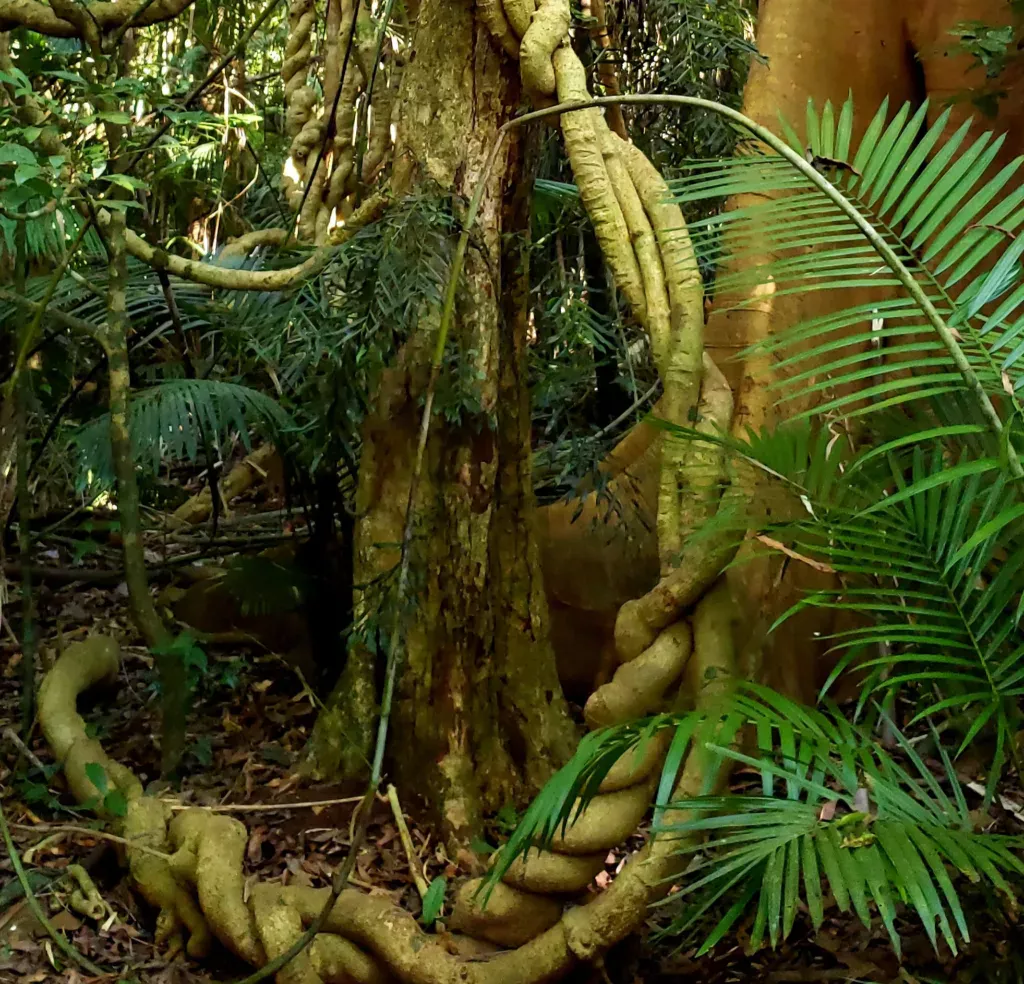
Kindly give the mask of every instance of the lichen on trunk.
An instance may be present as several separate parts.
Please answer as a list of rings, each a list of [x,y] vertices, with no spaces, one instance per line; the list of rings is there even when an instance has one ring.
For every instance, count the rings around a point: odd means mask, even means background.
[[[507,143],[488,178],[459,290],[447,359],[454,368],[441,389],[416,500],[410,597],[403,601],[400,675],[394,712],[393,772],[410,796],[420,794],[438,814],[450,839],[464,841],[477,830],[483,813],[537,789],[573,748],[574,738],[547,637],[547,616],[534,531],[524,359],[526,339],[526,255],[520,246],[529,215],[521,183],[525,143],[518,136]],[[497,51],[469,1],[428,0],[420,9],[413,51],[402,79],[399,126],[392,183],[394,194],[431,193],[448,198],[460,223],[499,128],[520,101],[515,67]],[[381,378],[364,428],[355,537],[355,581],[365,589],[356,599],[357,617],[366,617],[380,599],[395,603],[380,587],[396,566],[438,312],[425,307],[418,326]],[[314,773],[351,768],[367,754],[375,655],[357,647],[316,726],[306,758]]]

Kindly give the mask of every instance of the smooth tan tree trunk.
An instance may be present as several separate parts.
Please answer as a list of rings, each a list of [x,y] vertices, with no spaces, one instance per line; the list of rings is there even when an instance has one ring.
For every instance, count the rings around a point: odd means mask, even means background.
[[[1003,78],[991,83],[966,55],[950,55],[951,28],[962,20],[979,20],[993,25],[1010,21],[1010,5],[1000,0],[760,0],[757,45],[768,61],[754,64],[745,90],[743,113],[779,133],[780,112],[803,134],[809,97],[820,109],[828,99],[838,108],[852,92],[856,109],[854,147],[881,102],[888,96],[891,116],[906,100],[918,105],[927,98],[932,122],[956,98],[949,134],[966,116],[978,116],[973,137],[990,128],[1011,134],[989,173],[993,174],[1024,147],[1024,60],[1018,57]],[[766,630],[808,590],[833,586],[825,575],[783,558],[747,551],[746,560],[728,572],[738,597],[748,598],[744,660],[748,673],[785,692],[812,701],[824,677],[826,636],[837,629],[820,611],[806,610],[769,635]],[[784,377],[765,359],[736,359],[737,353],[769,335],[816,316],[883,296],[879,291],[850,290],[775,297],[770,284],[762,284],[754,303],[736,311],[737,297],[717,296],[706,329],[707,349],[729,378],[737,401],[732,431],[742,437],[749,428],[761,429],[807,408],[819,396],[788,401],[780,411],[772,385]],[[1009,97],[1001,101],[999,119],[984,119],[970,98],[992,87],[1008,89]],[[741,196],[729,202],[729,209],[753,204]],[[768,253],[747,257],[746,263],[771,261]]]
[[[536,788],[572,750],[574,740],[547,635],[547,615],[534,532],[525,365],[526,329],[525,254],[517,244],[528,230],[528,186],[523,179],[524,138],[515,136],[505,144],[488,182],[468,255],[451,339],[457,373],[481,412],[464,412],[456,423],[447,423],[440,395],[415,510],[411,597],[407,600],[401,653],[404,659],[392,722],[391,759],[404,796],[422,795],[440,814],[448,834],[463,839],[477,828],[480,815]],[[420,7],[414,48],[401,85],[402,110],[392,183],[397,196],[414,191],[449,196],[461,221],[499,127],[519,105],[516,65],[502,56],[474,15],[472,0],[429,0]],[[396,565],[438,312],[425,311],[419,328],[383,376],[364,430],[355,547],[355,584],[383,583]],[[309,747],[314,772],[353,772],[367,750],[379,655],[356,648]],[[357,596],[356,609],[364,615],[381,597],[368,589]]]

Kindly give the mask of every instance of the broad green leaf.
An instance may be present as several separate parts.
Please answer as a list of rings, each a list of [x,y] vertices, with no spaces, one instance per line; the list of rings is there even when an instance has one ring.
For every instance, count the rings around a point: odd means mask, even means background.
[[[16,167],[14,176],[16,185],[22,185],[36,177],[40,174],[42,170],[39,165],[33,162],[20,164]]]
[[[438,876],[432,880],[422,900],[421,922],[426,926],[431,926],[437,919],[441,912],[445,897],[447,886],[447,879],[443,876]]]
[[[36,161],[36,156],[32,151],[22,145],[11,143],[6,143],[0,146],[0,164],[35,165]]]
[[[125,796],[119,789],[113,789],[106,793],[103,799],[103,804],[106,810],[113,816],[123,818],[127,813],[127,801]]]
[[[105,794],[108,790],[109,786],[108,778],[104,767],[98,763],[91,762],[86,764],[84,769],[87,779],[94,785],[101,795]]]
[[[148,186],[146,182],[127,174],[115,173],[112,173],[102,176],[102,180],[109,182],[131,191],[148,188]]]

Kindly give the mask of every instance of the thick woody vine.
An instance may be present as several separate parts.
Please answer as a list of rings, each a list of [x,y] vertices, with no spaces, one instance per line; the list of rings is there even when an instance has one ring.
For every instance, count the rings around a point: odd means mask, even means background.
[[[39,722],[77,800],[101,799],[85,767],[97,763],[128,804],[121,825],[130,871],[142,895],[157,909],[158,942],[199,958],[215,940],[256,968],[293,952],[276,977],[283,984],[402,980],[415,984],[524,984],[557,978],[578,961],[591,960],[642,924],[648,906],[677,872],[678,846],[655,840],[632,858],[610,887],[586,905],[565,903],[587,890],[610,848],[627,838],[648,811],[668,739],[655,740],[618,761],[587,808],[545,848],[516,859],[483,907],[474,882],[461,886],[451,927],[499,947],[486,961],[464,959],[387,900],[356,892],[263,884],[247,889],[243,875],[246,829],[228,817],[193,808],[173,815],[167,803],[144,795],[140,782],[90,738],[75,705],[81,692],[116,677],[120,657],[113,640],[97,636],[70,647],[43,681],[39,697]],[[556,113],[579,192],[618,287],[648,335],[665,391],[657,415],[678,425],[728,430],[733,406],[726,380],[703,352],[703,304],[700,278],[682,216],[657,171],[640,151],[609,128],[600,105],[643,100],[641,96],[590,101],[583,67],[569,44],[569,0],[480,0],[478,11],[502,49],[518,61],[524,87],[536,104],[554,108],[515,119],[503,129]],[[720,694],[736,670],[731,636],[736,610],[720,571],[729,558],[729,544],[689,535],[715,512],[726,483],[722,460],[701,445],[666,442],[661,449],[658,527],[662,580],[650,593],[622,606],[615,626],[620,667],[586,704],[586,721],[595,729],[667,706],[704,703]],[[358,28],[356,6],[336,6],[325,63],[324,110],[318,113],[305,77],[311,61],[312,2],[295,0],[289,10],[291,33],[284,70],[292,168],[287,192],[302,236],[320,246],[303,265],[271,272],[238,271],[185,260],[151,247],[102,211],[96,218],[113,243],[113,264],[123,252],[176,275],[222,289],[283,290],[318,272],[330,257],[331,245],[378,216],[388,202],[373,197],[353,212],[358,184],[376,169],[372,138],[358,179],[352,177],[359,156],[351,142],[354,93],[373,74],[366,43],[348,71],[340,54],[340,38]],[[767,142],[828,194],[832,189],[805,160],[736,112],[698,99],[658,99],[727,114]],[[478,195],[474,198],[453,264],[435,351],[442,352]],[[672,799],[683,800],[706,789],[706,761],[698,747],[683,762]],[[114,370],[121,322],[113,278],[107,347]],[[124,422],[129,394],[121,389],[110,420]],[[954,336],[935,314],[938,335],[962,358]],[[296,942],[315,919],[320,931],[296,954]],[[883,258],[903,280],[899,260],[872,239]],[[421,459],[430,420],[429,394],[418,448]],[[138,545],[125,537],[126,567]],[[324,139],[331,140],[329,155],[318,153]],[[907,272],[907,290],[921,291]],[[130,505],[129,481],[120,502]]]
[[[278,973],[279,981],[383,980],[389,972],[408,980],[530,981],[556,975],[577,960],[590,958],[633,930],[674,862],[657,843],[636,859],[594,906],[564,909],[564,898],[584,890],[602,865],[604,854],[633,831],[649,806],[665,744],[654,742],[637,761],[627,755],[604,781],[601,793],[550,848],[515,862],[483,909],[471,882],[462,887],[452,920],[454,928],[510,950],[475,968],[424,937],[409,916],[351,891],[342,891],[317,936]],[[129,866],[141,892],[157,909],[160,941],[202,957],[214,938],[257,967],[289,950],[324,904],[324,892],[259,885],[247,901],[241,873],[245,831],[236,821],[191,809],[171,819],[167,806],[142,795],[138,782],[88,738],[74,705],[79,692],[117,672],[117,650],[110,640],[96,637],[67,652],[44,682],[40,703],[44,730],[79,800],[96,796],[84,765],[98,761],[129,804],[122,832],[149,852],[128,849]],[[724,378],[702,355],[703,304],[698,272],[679,208],[666,203],[667,187],[643,154],[609,129],[599,108],[562,113],[560,123],[576,181],[612,273],[648,333],[666,392],[659,411],[669,420],[684,424],[696,412],[708,427],[728,428],[732,403]],[[677,698],[672,692],[686,677],[727,679],[732,672],[731,605],[724,583],[705,594],[718,574],[718,560],[666,618],[652,626],[634,613],[623,613],[624,662],[612,680],[593,695],[587,707],[587,721],[594,728],[623,721]],[[311,6],[299,0],[290,7],[292,34],[284,70],[294,184],[287,191],[303,236],[325,244],[344,196],[352,149],[337,137],[352,131],[335,123],[331,160],[318,166],[316,151],[328,128],[323,114],[315,115],[305,76],[310,56]],[[575,103],[588,98],[584,68],[568,45],[569,4],[551,0],[537,10],[516,2],[484,12],[504,50],[518,56],[525,89],[540,103]],[[670,573],[689,523],[700,522],[721,482],[716,463],[664,451],[658,509],[663,569]],[[128,234],[123,247],[142,260],[181,276],[222,288],[282,289],[318,271],[329,249],[324,245],[302,266],[268,274],[225,271],[173,257]],[[452,273],[437,349],[442,352],[465,245],[462,241]],[[705,778],[696,758],[685,766],[677,793],[694,793]],[[104,216],[100,220],[122,246],[119,223]],[[334,84],[344,86],[349,76],[336,68]],[[628,651],[635,639],[650,636],[649,644]],[[170,847],[166,861],[150,852]],[[696,603],[692,621],[679,616]],[[429,398],[422,433],[429,427]],[[300,203],[306,183],[308,208]]]
[[[400,76],[396,65],[376,92],[369,91],[376,80],[383,36],[373,32],[366,7],[355,0],[342,0],[328,4],[323,51],[323,96],[321,101],[308,79],[313,60],[313,30],[317,18],[313,0],[292,0],[288,10],[289,34],[281,73],[284,84],[286,134],[291,140],[282,182],[285,198],[296,217],[298,238],[321,245],[327,242],[333,229],[346,223],[359,200],[361,189],[370,186],[381,168],[390,144],[393,96]],[[356,109],[361,102],[365,107],[357,146]],[[280,235],[280,231],[268,230],[271,239]]]

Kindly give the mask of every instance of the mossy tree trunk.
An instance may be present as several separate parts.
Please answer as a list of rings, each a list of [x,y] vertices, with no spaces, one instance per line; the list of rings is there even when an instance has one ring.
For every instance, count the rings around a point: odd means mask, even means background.
[[[402,665],[394,709],[390,762],[405,797],[422,796],[437,810],[448,836],[463,840],[477,828],[482,813],[535,789],[573,748],[575,735],[566,712],[547,635],[547,615],[534,530],[529,448],[529,417],[524,364],[527,324],[525,239],[529,216],[523,138],[515,134],[505,145],[488,181],[460,286],[444,384],[437,406],[416,503],[410,596],[403,605]],[[451,197],[457,222],[462,220],[498,129],[520,104],[516,66],[497,50],[468,0],[427,0],[420,8],[413,51],[403,78],[401,117],[392,183],[396,196],[422,190]],[[396,566],[438,314],[426,310],[418,328],[381,379],[364,431],[355,538],[355,583],[366,587],[356,598],[357,612],[366,615],[383,597],[387,606],[395,600],[380,589]],[[322,775],[356,770],[368,747],[379,655],[357,647],[317,726],[307,755],[312,771]],[[387,612],[377,613],[381,626],[389,625]],[[462,411],[453,412],[452,387]]]

